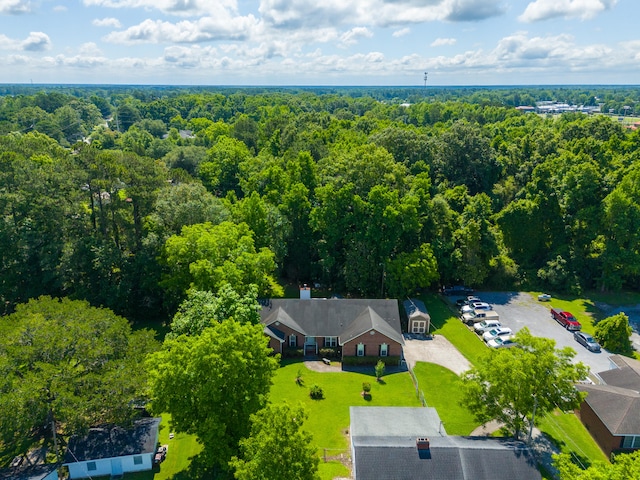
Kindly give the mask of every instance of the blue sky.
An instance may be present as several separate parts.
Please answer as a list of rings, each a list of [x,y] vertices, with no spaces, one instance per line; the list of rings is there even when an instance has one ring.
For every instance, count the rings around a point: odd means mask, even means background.
[[[424,85],[424,73],[428,71],[428,85],[640,84],[640,0],[147,0],[0,0],[0,83],[52,83],[232,85]]]

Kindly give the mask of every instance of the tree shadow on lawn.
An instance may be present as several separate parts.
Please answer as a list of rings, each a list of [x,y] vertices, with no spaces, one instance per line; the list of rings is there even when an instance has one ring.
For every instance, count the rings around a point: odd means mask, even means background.
[[[575,452],[575,450],[572,450],[568,447],[566,442],[555,437],[550,433],[548,431],[544,431],[543,434],[556,448],[562,452],[571,452],[572,461],[583,468],[588,468],[592,462],[590,458],[586,457]]]

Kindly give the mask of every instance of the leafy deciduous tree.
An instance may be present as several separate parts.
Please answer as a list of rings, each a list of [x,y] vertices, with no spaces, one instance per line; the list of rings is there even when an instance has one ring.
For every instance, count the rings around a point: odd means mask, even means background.
[[[632,333],[632,329],[629,323],[627,315],[623,313],[618,314],[604,319],[596,324],[594,336],[606,350],[617,353],[623,353],[627,354],[632,351],[632,347],[630,337]]]
[[[613,459],[612,463],[598,462],[593,463],[586,469],[582,469],[573,463],[569,454],[564,454],[554,455],[554,463],[559,473],[562,480],[623,480],[640,478],[640,450],[635,452],[615,455]]]
[[[244,480],[284,479],[299,480],[315,480],[320,479],[317,472],[319,460],[312,443],[311,435],[302,429],[303,424],[307,417],[302,406],[293,407],[286,404],[276,405],[271,404],[258,412],[251,417],[251,432],[249,437],[241,440],[240,445],[242,454],[240,458],[234,457],[230,463],[235,470],[234,475],[237,480]]]
[[[226,470],[230,459],[237,454],[240,440],[250,434],[250,416],[263,408],[266,404],[272,377],[278,366],[278,358],[272,356],[261,326],[228,319],[204,329],[200,335],[180,337],[166,340],[162,349],[148,358],[150,388],[153,396],[151,407],[154,412],[169,412],[172,417],[172,426],[178,431],[196,435],[203,448],[203,456],[207,464]]]
[[[132,332],[127,320],[106,309],[92,307],[85,301],[41,297],[17,306],[15,313],[1,318],[0,326],[0,434],[4,444],[11,445],[29,438],[35,429],[47,429],[52,425],[64,435],[80,434],[92,425],[104,423],[126,423],[137,414],[131,405],[145,399],[146,374],[143,366],[146,355],[158,347],[151,332],[144,330]]]
[[[258,324],[260,320],[259,307],[257,300],[257,289],[254,285],[250,286],[246,294],[241,296],[229,284],[224,284],[219,290],[217,294],[195,290],[189,290],[187,299],[182,303],[171,324],[171,331],[168,335],[169,339],[184,334],[192,336],[200,334],[206,328],[217,322],[232,318],[242,323]]]
[[[540,416],[557,408],[564,410],[577,408],[583,395],[575,389],[575,383],[587,376],[588,368],[581,363],[574,364],[572,360],[576,353],[571,347],[556,349],[554,340],[532,336],[525,327],[516,334],[515,339],[518,345],[512,348],[505,348],[490,352],[473,368],[462,375],[464,393],[463,404],[473,412],[479,421],[484,422],[495,419],[501,422],[518,439],[526,426],[531,425],[533,412]]]

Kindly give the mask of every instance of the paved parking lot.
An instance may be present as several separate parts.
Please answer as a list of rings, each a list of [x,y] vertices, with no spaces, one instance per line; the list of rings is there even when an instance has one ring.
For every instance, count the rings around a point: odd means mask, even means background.
[[[526,326],[533,335],[555,339],[557,347],[571,346],[577,353],[575,359],[582,362],[590,367],[592,372],[596,373],[610,369],[608,358],[610,354],[604,350],[600,353],[591,352],[575,341],[572,333],[566,330],[550,316],[550,302],[541,302],[527,293],[509,292],[477,292],[476,295],[484,301],[492,304],[495,311],[499,314],[502,325],[509,327],[515,332]],[[632,337],[635,347],[640,349],[640,336],[635,331]],[[450,301],[455,302],[458,297],[448,297]]]

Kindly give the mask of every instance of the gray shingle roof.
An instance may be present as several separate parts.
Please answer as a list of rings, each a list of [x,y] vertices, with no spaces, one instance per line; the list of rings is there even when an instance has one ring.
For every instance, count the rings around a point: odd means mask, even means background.
[[[64,461],[66,464],[90,460],[143,454],[155,452],[159,426],[161,418],[143,418],[135,422],[133,427],[129,429],[115,426],[104,428],[91,428],[86,437],[75,436],[70,439]]]
[[[403,335],[395,329],[368,305],[349,325],[349,326],[340,333],[340,344],[343,345],[368,332],[374,330],[399,343],[404,344]]]
[[[609,385],[591,385],[581,384],[577,386],[578,390],[589,393],[584,401],[591,407],[594,412],[606,426],[611,433],[615,435],[640,435],[640,395],[637,391]]]
[[[612,355],[609,359],[616,368],[597,373],[607,383],[603,385],[593,385],[581,384],[576,387],[580,390],[588,393],[585,401],[613,435],[640,435],[640,361],[619,355]]]
[[[452,480],[535,480],[540,480],[541,476],[530,452],[521,442],[489,437],[463,437],[447,436],[442,427],[436,409],[430,408],[383,407],[350,407],[351,424],[350,429],[356,480],[414,480],[423,479]],[[415,439],[420,437],[429,437],[430,445],[428,453],[417,451]]]
[[[479,480],[540,480],[541,476],[536,466],[535,461],[529,450],[500,439],[484,437],[438,437],[432,441],[428,455],[419,453],[414,444],[402,446],[355,446],[354,451],[356,470],[356,480],[417,480],[426,479],[449,480],[464,480],[468,479]]]
[[[318,337],[338,336],[341,340],[341,344],[369,330],[374,329],[397,342],[403,344],[397,301],[384,299],[313,299],[274,299],[261,310],[261,321],[266,326],[273,325],[277,328],[276,322],[287,326],[304,335]]]
[[[408,318],[424,318],[428,320],[431,318],[424,302],[418,299],[411,298],[403,301],[403,306]]]

